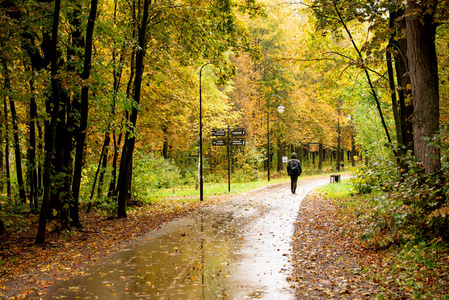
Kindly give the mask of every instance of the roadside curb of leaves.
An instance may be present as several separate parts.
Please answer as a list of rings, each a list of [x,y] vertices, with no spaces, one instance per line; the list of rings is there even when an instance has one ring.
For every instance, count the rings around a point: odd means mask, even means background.
[[[293,237],[293,253],[292,258],[294,269],[289,279],[296,290],[296,299],[369,299],[376,298],[376,294],[384,287],[373,279],[368,278],[364,270],[366,266],[380,266],[383,259],[382,255],[376,252],[364,249],[358,240],[358,234],[355,229],[351,231],[341,223],[341,217],[337,207],[317,193],[313,192],[306,196],[302,203],[295,225],[295,233]]]

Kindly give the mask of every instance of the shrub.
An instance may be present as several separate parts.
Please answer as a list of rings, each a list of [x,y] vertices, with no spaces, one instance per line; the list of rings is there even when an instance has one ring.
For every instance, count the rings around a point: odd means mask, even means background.
[[[181,175],[181,171],[171,159],[167,160],[162,157],[158,157],[153,153],[145,153],[142,151],[137,151],[133,160],[133,172],[132,193],[133,199],[145,198],[149,196],[153,190],[163,188],[169,188],[181,185],[182,184]]]
[[[403,169],[398,170],[397,181],[393,181],[394,177],[385,175],[373,178],[375,172],[369,173],[360,170],[353,182],[354,186],[359,192],[366,188],[379,189],[386,192],[374,195],[370,198],[373,203],[374,208],[369,217],[371,221],[367,227],[362,238],[368,241],[376,247],[387,247],[394,243],[407,243],[411,237],[419,236],[427,240],[439,237],[449,240],[449,210],[447,200],[447,185],[443,184],[445,176],[442,171],[428,175],[424,173],[421,164],[412,157],[406,157],[407,170]]]
[[[356,169],[355,169],[353,177],[352,176],[351,181],[357,194],[368,194],[375,190],[389,191],[399,179],[396,166],[392,161],[384,160],[372,160],[369,165],[364,165]]]

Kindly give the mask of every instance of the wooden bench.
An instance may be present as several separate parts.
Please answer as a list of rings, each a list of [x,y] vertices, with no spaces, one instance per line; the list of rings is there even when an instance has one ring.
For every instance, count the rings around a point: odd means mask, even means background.
[[[341,179],[340,175],[330,175],[330,183],[335,183],[333,182],[338,183],[342,180]]]

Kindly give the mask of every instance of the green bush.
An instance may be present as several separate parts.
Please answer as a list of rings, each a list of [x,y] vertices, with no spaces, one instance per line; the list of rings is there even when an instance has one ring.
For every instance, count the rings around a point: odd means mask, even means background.
[[[371,160],[370,165],[364,165],[360,167],[355,169],[351,181],[355,189],[357,194],[370,194],[373,190],[380,191],[391,191],[395,183],[399,180],[398,173],[395,163],[391,161],[387,160]]]
[[[157,156],[153,153],[145,153],[142,151],[137,151],[133,160],[133,171],[132,194],[133,198],[136,199],[146,198],[150,196],[152,191],[163,188],[170,188],[178,186],[182,184],[181,170],[175,165],[174,161],[165,159]]]
[[[419,236],[427,240],[440,237],[449,241],[449,210],[447,201],[448,191],[447,184],[444,184],[444,180],[447,176],[445,170],[447,168],[445,162],[441,171],[429,175],[424,173],[421,164],[409,155],[404,162],[408,169],[395,169],[396,174],[389,172],[381,172],[381,168],[367,168],[358,170],[352,182],[358,193],[369,192],[375,189],[382,192],[370,195],[374,207],[369,217],[370,221],[362,238],[368,241],[377,247],[387,247],[394,243],[407,243],[411,237]]]
[[[449,242],[449,205],[448,201],[449,191],[449,183],[447,179],[449,175],[449,129],[443,128],[438,137],[429,142],[438,147],[441,152],[441,169],[432,174],[425,174],[423,165],[413,156],[409,153],[401,163],[401,167],[397,167],[396,161],[376,161],[371,159],[369,165],[355,171],[352,183],[358,194],[371,193],[371,200],[374,208],[367,217],[370,221],[362,237],[377,247],[387,247],[394,243],[400,244],[409,242],[413,238],[418,237],[426,241],[439,238]]]

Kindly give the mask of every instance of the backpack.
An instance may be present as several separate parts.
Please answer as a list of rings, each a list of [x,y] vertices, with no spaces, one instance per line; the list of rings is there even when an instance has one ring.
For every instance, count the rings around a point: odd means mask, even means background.
[[[301,167],[299,161],[296,159],[292,159],[290,162],[290,170],[289,175],[292,176],[299,176],[301,173]]]

